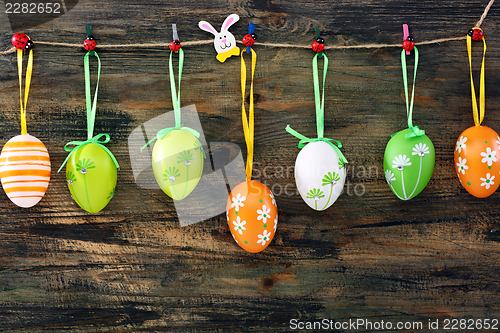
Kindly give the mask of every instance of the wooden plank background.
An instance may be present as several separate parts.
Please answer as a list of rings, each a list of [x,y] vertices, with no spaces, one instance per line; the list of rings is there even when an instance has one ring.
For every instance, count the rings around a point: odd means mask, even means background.
[[[465,40],[421,46],[414,121],[432,140],[436,149],[436,168],[428,187],[410,203],[397,200],[385,182],[382,167],[383,152],[391,134],[405,128],[406,118],[398,48],[329,50],[330,67],[326,83],[325,136],[340,140],[351,168],[348,177],[351,187],[329,210],[319,213],[308,208],[294,191],[284,193],[283,188],[295,189],[293,174],[255,174],[257,180],[268,183],[276,192],[280,216],[277,236],[263,253],[247,254],[233,242],[224,214],[188,227],[180,228],[172,200],[158,190],[144,190],[134,183],[126,139],[134,128],[172,108],[167,69],[169,51],[165,48],[127,48],[98,50],[103,63],[95,133],[111,133],[112,141],[107,145],[121,163],[115,197],[102,213],[91,215],[82,210],[71,200],[64,175],[55,172],[65,158],[64,143],[86,137],[83,62],[84,49],[37,45],[28,110],[28,130],[47,145],[54,168],[48,192],[38,206],[20,210],[2,193],[0,197],[0,330],[37,332],[44,331],[288,331],[290,319],[312,321],[327,318],[337,321],[361,318],[377,321],[423,321],[448,318],[494,318],[499,316],[499,267],[500,213],[498,192],[485,199],[474,198],[461,187],[453,167],[454,143],[461,132],[473,124]],[[231,30],[239,40],[246,32],[250,21],[256,23],[259,42],[310,45],[318,25],[328,45],[351,45],[373,43],[400,43],[403,23],[408,23],[416,41],[462,36],[477,22],[488,0],[403,1],[387,0],[290,1],[278,0],[145,0],[82,0],[71,10],[59,18],[25,31],[35,41],[83,43],[86,24],[92,24],[98,44],[121,44],[171,41],[171,23],[177,23],[181,41],[204,40],[213,37],[197,28],[198,20],[206,20],[219,28],[227,14],[236,13],[242,18]],[[310,49],[257,47],[255,158],[259,170],[293,166],[298,150],[297,139],[283,131],[287,124],[305,135],[315,136],[315,128]],[[232,57],[222,65],[216,61],[212,44],[185,48],[186,58],[182,87],[182,105],[196,104],[207,141],[236,143],[246,152],[240,117],[239,59]],[[482,26],[488,46],[486,61],[486,116],[483,124],[500,131],[500,57],[500,15],[495,4]],[[0,144],[20,133],[16,55],[0,56]],[[0,49],[9,49],[12,32],[5,16],[1,24]],[[474,46],[474,66],[479,69],[481,46]],[[359,172],[372,167],[372,174]]]

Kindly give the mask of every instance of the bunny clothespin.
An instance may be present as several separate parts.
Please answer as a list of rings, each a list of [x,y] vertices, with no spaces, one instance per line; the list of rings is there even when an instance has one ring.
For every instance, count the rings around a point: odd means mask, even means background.
[[[205,21],[200,21],[198,24],[199,28],[203,30],[211,33],[215,36],[214,43],[214,47],[218,54],[216,59],[223,63],[228,58],[232,56],[239,56],[239,49],[236,45],[236,40],[233,34],[228,31],[229,27],[230,27],[239,20],[239,16],[236,14],[230,14],[225,20],[221,28],[221,31],[219,32],[209,23]]]

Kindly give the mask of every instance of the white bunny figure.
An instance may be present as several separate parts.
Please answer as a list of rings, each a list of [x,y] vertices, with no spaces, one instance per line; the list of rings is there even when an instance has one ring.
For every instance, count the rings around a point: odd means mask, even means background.
[[[236,40],[233,34],[228,31],[229,27],[230,27],[239,20],[239,16],[236,14],[230,14],[225,20],[221,28],[221,31],[219,32],[209,23],[206,21],[200,21],[198,25],[200,29],[211,33],[215,36],[214,43],[214,47],[218,54],[216,58],[221,62],[223,62],[231,56],[238,56],[240,49],[236,45]]]

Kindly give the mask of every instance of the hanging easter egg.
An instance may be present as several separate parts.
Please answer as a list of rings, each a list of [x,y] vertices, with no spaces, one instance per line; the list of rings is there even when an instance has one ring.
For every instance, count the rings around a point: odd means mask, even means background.
[[[344,165],[338,154],[332,146],[322,141],[308,143],[305,147],[301,149],[296,159],[294,172],[297,188],[303,200],[312,208],[319,211],[329,208],[337,199],[342,192],[344,186],[346,175]]]
[[[113,196],[117,182],[117,168],[112,159],[106,151],[98,145],[93,143],[89,143],[78,148],[72,153],[67,162],[66,167],[66,177],[69,190],[76,203],[83,209],[90,213],[96,213],[102,210],[109,202]]]
[[[43,197],[47,189],[50,180],[51,170],[51,165],[48,152],[44,144],[34,136],[27,134],[13,137],[6,143],[1,152],[0,157],[0,177],[3,188],[5,192],[11,201],[18,206],[25,208],[31,207],[37,204]]]
[[[426,187],[432,176],[435,163],[435,152],[434,147],[430,139],[425,135],[406,138],[406,134],[412,133],[412,129],[406,129],[395,134],[387,144],[384,156],[384,171],[386,179],[391,189],[396,196],[402,200],[409,200],[416,196]]]
[[[192,134],[183,130],[172,130],[166,134],[163,138],[155,142],[152,154],[152,166],[155,178],[161,189],[171,198],[177,200],[181,200],[188,196],[194,189],[197,185],[202,175],[204,159],[203,148],[197,138]]]
[[[463,132],[457,140],[454,154],[455,166],[459,179],[464,188],[472,195],[480,198],[484,198],[489,196],[495,192],[499,185],[500,161],[500,138],[494,130],[485,126],[472,126]]]
[[[256,253],[265,249],[274,237],[277,229],[278,217],[278,213],[276,201],[270,189],[265,185],[257,181],[252,180],[238,184],[232,191],[228,197],[227,208],[227,214],[228,224],[233,237],[239,246],[245,250],[252,253]]]

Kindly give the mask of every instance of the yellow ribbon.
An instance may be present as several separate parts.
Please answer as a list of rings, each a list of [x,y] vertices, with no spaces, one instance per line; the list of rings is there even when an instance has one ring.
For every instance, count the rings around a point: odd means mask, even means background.
[[[25,87],[24,100],[23,104],[22,89],[22,78],[23,56],[23,50],[17,49],[18,70],[20,91],[20,100],[21,122],[21,134],[26,136],[27,132],[26,115],[26,110],[29,92],[31,81],[33,62],[33,52],[32,48],[29,52],[28,64],[27,66]]]
[[[469,62],[471,83],[472,103],[474,121],[476,126],[480,126],[483,120],[485,111],[485,92],[484,69],[484,64],[486,48],[486,43],[483,35],[482,39],[484,46],[483,56],[480,75],[480,85],[479,100],[480,104],[478,113],[478,109],[475,90],[474,87],[472,71],[471,50],[471,36],[467,35],[467,47]],[[472,29],[478,29],[482,31],[480,28],[475,27]]]
[[[247,117],[245,107],[245,99],[246,77],[246,67],[245,62],[243,56],[245,49],[243,49],[241,53],[241,76],[242,98],[242,116],[243,128],[247,149],[246,176],[247,181],[251,181],[252,171],[253,158],[254,140],[254,107],[253,88],[254,76],[256,64],[257,57],[256,53],[252,48],[251,51],[252,56],[251,75],[250,93],[249,97],[250,101],[249,110],[249,115],[247,120]]]

